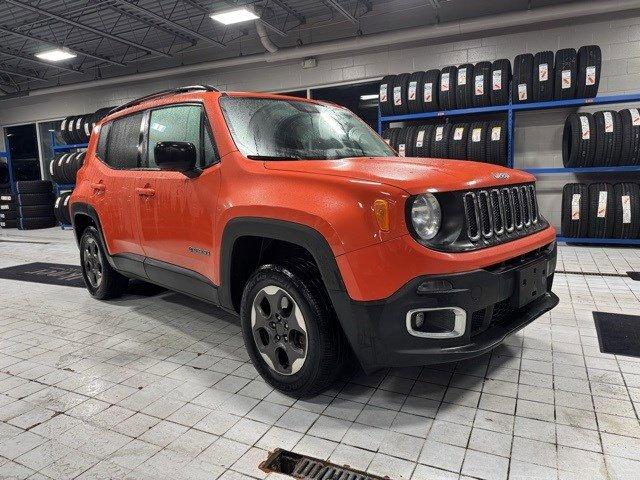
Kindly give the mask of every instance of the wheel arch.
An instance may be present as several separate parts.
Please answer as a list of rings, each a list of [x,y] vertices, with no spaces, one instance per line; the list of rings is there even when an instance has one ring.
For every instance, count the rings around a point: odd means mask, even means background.
[[[115,265],[111,256],[104,238],[100,220],[97,212],[91,205],[81,202],[75,202],[70,207],[70,215],[77,244],[79,245],[82,233],[88,226],[93,226],[98,232],[99,238],[109,263],[115,269]]]

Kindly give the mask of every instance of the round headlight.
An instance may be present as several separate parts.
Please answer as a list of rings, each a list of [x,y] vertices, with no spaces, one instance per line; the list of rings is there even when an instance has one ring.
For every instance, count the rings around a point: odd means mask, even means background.
[[[439,202],[433,194],[429,193],[425,193],[416,197],[413,202],[411,209],[411,218],[413,227],[417,235],[424,240],[429,240],[435,237],[440,229],[441,219],[441,210]]]

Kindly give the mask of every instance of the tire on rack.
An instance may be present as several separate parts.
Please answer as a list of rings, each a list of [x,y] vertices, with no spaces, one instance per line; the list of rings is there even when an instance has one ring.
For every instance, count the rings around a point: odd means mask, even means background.
[[[426,72],[420,71],[418,72],[413,72],[409,78],[407,98],[408,109],[408,113],[421,113],[423,110],[423,99],[424,79]]]
[[[640,235],[640,186],[636,183],[625,183],[614,184],[615,213],[612,237],[622,239],[637,239]]]
[[[9,229],[18,228],[18,220],[16,219],[10,219],[4,220],[0,219],[0,228],[5,229]]]
[[[456,87],[456,108],[469,108],[473,107],[473,101],[474,85],[473,81],[474,75],[474,65],[469,63],[458,66],[457,70]]]
[[[600,83],[602,56],[601,49],[597,44],[579,47],[577,54],[577,75],[576,98],[591,98],[596,97]]]
[[[407,130],[405,140],[405,156],[410,157],[416,157],[416,152],[415,145],[417,132],[419,127],[416,125],[407,127]]]
[[[409,127],[403,127],[399,129],[396,141],[397,145],[397,150],[398,156],[403,157],[408,156],[406,155],[407,149],[407,136],[409,132]]]
[[[0,210],[0,220],[6,221],[9,220],[17,220],[18,218],[18,213],[15,209],[13,210]]]
[[[473,85],[473,107],[483,107],[490,106],[491,102],[490,98],[491,90],[491,63],[487,61],[477,62],[473,69],[473,77],[472,81]]]
[[[26,193],[17,195],[17,201],[18,205],[23,206],[48,205],[53,202],[53,193],[51,192],[49,193]]]
[[[449,124],[442,124],[434,126],[431,139],[430,155],[434,158],[449,158],[449,141],[451,125]]]
[[[555,56],[554,71],[554,99],[559,100],[572,99],[576,97],[577,57],[577,53],[575,49],[571,48],[563,49],[557,51]]]
[[[18,214],[22,219],[31,218],[54,217],[54,212],[53,205],[50,203],[44,205],[22,206],[18,206]]]
[[[486,146],[487,122],[474,122],[469,125],[469,128],[467,138],[467,156],[468,160],[480,162],[486,162]]]
[[[439,100],[439,106],[441,110],[451,110],[456,109],[456,95],[457,73],[457,66],[447,66],[441,70],[438,90]]]
[[[507,59],[498,59],[493,62],[491,70],[491,91],[490,95],[491,105],[495,106],[502,105],[507,105],[509,102],[509,92],[512,76],[511,62]]]
[[[382,116],[389,116],[393,115],[393,84],[395,79],[395,75],[388,75],[383,78],[380,84],[379,91],[379,101],[380,109]]]
[[[80,153],[78,152],[74,152],[67,156],[64,162],[62,167],[65,181],[65,184],[75,184],[76,168],[76,159]]]
[[[43,181],[39,180],[32,181],[20,181],[16,182],[16,193],[50,193],[52,190],[52,186],[51,182],[47,180]]]
[[[432,111],[436,111],[440,108],[439,103],[440,69],[433,69],[425,72],[423,79],[422,98],[422,110],[426,112]]]
[[[563,130],[562,151],[563,164],[566,168],[587,167],[593,166],[595,162],[596,140],[596,134],[594,118],[592,114],[588,113],[572,113],[567,116]]]
[[[71,217],[68,203],[71,195],[72,191],[62,191],[59,196],[56,200],[53,206],[55,216],[58,222],[62,225],[67,225],[71,224]]]
[[[631,109],[624,109],[619,112],[622,130],[621,152],[619,165],[628,166],[640,165],[640,111],[636,108]]]
[[[390,135],[389,143],[390,141],[389,145],[393,148],[397,155],[398,149],[398,142],[401,128],[392,128],[391,127],[389,137]]]
[[[65,144],[69,144],[70,142],[69,131],[69,127],[71,120],[72,117],[68,116],[63,119],[59,127],[60,132],[60,136]]]
[[[589,214],[588,237],[593,238],[611,238],[613,231],[615,211],[615,202],[614,191],[612,185],[607,183],[594,183],[589,186]]]
[[[410,74],[406,73],[402,73],[395,77],[393,85],[393,115],[404,115],[409,113],[408,108],[408,86]]]
[[[563,186],[562,201],[561,224],[561,233],[563,237],[578,238],[584,238],[588,236],[589,230],[589,191],[587,185],[578,183],[570,183]]]
[[[449,151],[449,157],[453,159],[463,160],[467,160],[467,154],[468,132],[469,124],[464,122],[452,125],[450,130]]]
[[[550,51],[543,51],[535,54],[534,57],[533,80],[532,94],[534,101],[551,101],[554,97],[554,52]]]
[[[622,130],[621,118],[617,111],[609,110],[594,112],[594,120],[596,136],[595,159],[594,165],[599,166],[614,166],[619,165],[621,152]]]
[[[486,161],[496,165],[507,166],[507,128],[506,121],[502,120],[488,121],[486,136]]]
[[[18,223],[18,229],[23,230],[41,229],[50,228],[56,226],[55,216],[54,218],[53,215],[49,217],[33,217],[23,218],[19,219]]]
[[[533,99],[533,70],[534,58],[532,54],[520,54],[515,57],[513,68],[512,87],[512,103],[522,103],[531,102]]]
[[[427,158],[431,157],[431,139],[433,131],[433,125],[428,124],[424,125],[419,125],[416,132],[415,142],[413,148],[414,156],[418,157]]]

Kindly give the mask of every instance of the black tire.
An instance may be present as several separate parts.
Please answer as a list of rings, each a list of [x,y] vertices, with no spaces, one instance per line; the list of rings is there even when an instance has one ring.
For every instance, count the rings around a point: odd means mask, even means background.
[[[11,229],[18,228],[18,220],[16,219],[10,219],[4,220],[0,219],[0,228],[5,229]]]
[[[532,94],[534,101],[551,101],[554,97],[554,52],[550,51],[537,52],[534,57],[533,80]]]
[[[594,183],[589,186],[589,219],[588,236],[592,238],[611,238],[613,233],[615,210],[615,200],[613,188],[611,184],[603,183]]]
[[[408,141],[407,136],[409,132],[409,127],[403,127],[399,129],[396,142],[397,144],[397,150],[398,156],[403,157],[407,156],[407,152],[408,148],[407,145]]]
[[[430,155],[434,158],[449,158],[449,141],[451,125],[449,124],[440,124],[433,127],[431,140]]]
[[[619,112],[621,123],[622,131],[621,152],[619,165],[629,166],[640,165],[640,111],[637,109],[624,109]]]
[[[408,109],[408,113],[421,113],[423,110],[423,105],[424,83],[425,72],[413,72],[409,78],[407,98]]]
[[[67,225],[71,224],[71,220],[69,208],[68,204],[71,191],[65,191],[60,193],[53,206],[55,216],[58,223],[63,225]]]
[[[389,116],[393,115],[393,86],[395,78],[395,75],[389,75],[384,77],[383,76],[379,89],[379,103],[381,114],[384,116]]]
[[[440,109],[439,102],[440,69],[433,69],[425,72],[423,79],[422,96],[422,108],[424,112],[432,111],[436,111]]]
[[[79,152],[75,152],[67,156],[62,166],[63,171],[63,175],[66,184],[75,184],[76,174],[77,173],[76,166],[77,168],[76,159],[80,154]]]
[[[6,193],[4,193],[0,194],[0,203],[17,203],[17,196],[10,192]]]
[[[589,193],[587,185],[576,183],[570,183],[563,186],[562,203],[561,226],[561,233],[563,237],[578,238],[584,238],[588,236],[589,230]]]
[[[80,241],[80,259],[83,276],[88,291],[93,297],[101,300],[105,300],[119,297],[126,289],[129,279],[113,269],[108,261],[98,232],[95,227],[89,226],[83,232]],[[100,262],[102,273],[101,281],[95,286],[90,279],[90,265],[92,261],[86,254],[87,249],[95,253],[96,261]]]
[[[404,115],[409,113],[408,106],[408,87],[410,74],[406,73],[396,75],[393,85],[393,111],[394,115]]]
[[[0,189],[5,189],[10,188],[10,181],[8,164],[4,162],[0,161]]]
[[[479,62],[474,66],[473,73],[473,107],[481,107],[490,106],[491,102],[490,98],[491,88],[491,63],[487,61]]]
[[[66,182],[64,177],[64,173],[63,166],[67,157],[71,154],[68,153],[64,153],[53,158],[50,163],[49,170],[50,175],[53,182],[57,184],[65,184]]]
[[[446,66],[441,71],[438,91],[439,99],[439,106],[441,110],[451,110],[456,109],[456,96],[457,74],[457,66]]]
[[[534,58],[532,54],[520,54],[515,57],[513,69],[512,88],[512,103],[525,103],[533,101],[533,70]]]
[[[392,128],[389,135],[390,137],[390,146],[394,149],[397,154],[398,151],[398,142],[401,129],[402,128]]]
[[[507,59],[499,59],[494,61],[492,65],[491,82],[491,94],[490,92],[491,105],[497,106],[500,105],[505,105],[509,103],[509,88],[511,83],[512,75],[511,62]]]
[[[21,206],[18,207],[18,213],[22,219],[42,217],[54,217],[54,210],[52,205],[53,204],[49,203],[45,205]]]
[[[55,218],[52,214],[51,216],[37,217],[19,218],[18,223],[18,228],[21,230],[27,230],[40,229],[51,228],[57,225],[56,224]]]
[[[564,125],[562,149],[563,165],[568,168],[587,167],[593,166],[595,161],[596,141],[596,132],[594,118],[592,114],[588,113],[573,113],[568,115]]]
[[[50,181],[44,181],[37,180],[33,181],[20,181],[16,182],[16,189],[17,193],[50,193],[52,190],[52,185]]]
[[[467,158],[470,160],[480,162],[486,162],[486,146],[487,126],[487,122],[475,122],[470,124],[467,137]]]
[[[18,214],[16,210],[0,210],[0,220],[4,221],[13,220],[17,220],[18,216]]]
[[[384,128],[380,135],[384,142],[390,145],[391,135],[391,130],[393,129],[386,127],[388,128]]]
[[[555,56],[554,71],[554,97],[556,100],[567,99],[572,99],[576,97],[577,58],[577,54],[576,50],[572,48],[562,49],[557,51]]]
[[[72,127],[73,116],[67,116],[61,123],[60,128],[61,136],[65,144],[70,144],[71,142],[70,131]]]
[[[17,203],[16,203],[12,201],[8,202],[9,201],[3,201],[1,202],[0,203],[0,212],[17,212]]]
[[[284,394],[297,397],[308,397],[316,395],[332,386],[342,372],[346,362],[348,350],[344,337],[321,282],[321,277],[315,266],[305,262],[303,268],[291,265],[263,265],[250,278],[245,286],[241,301],[240,318],[245,345],[253,364],[265,381]],[[254,301],[263,289],[272,286],[285,292],[289,299],[294,301],[304,320],[306,331],[306,354],[303,364],[297,372],[288,374],[278,372],[282,363],[278,362],[277,368],[271,368],[264,359],[258,349],[257,342],[262,340],[256,340],[252,327],[252,313],[254,309]],[[273,333],[267,332],[268,343],[272,341]],[[272,309],[268,313],[275,319]]]
[[[594,113],[594,119],[596,136],[595,159],[594,165],[599,166],[615,166],[619,164],[621,152],[622,132],[622,126],[620,116],[617,111],[609,110]]]
[[[486,161],[496,165],[507,166],[507,125],[505,121],[501,120],[497,120],[488,122],[486,136]]]
[[[635,183],[617,183],[614,187],[615,210],[613,232],[612,234],[613,238],[626,239],[637,239],[640,235],[640,186]]]
[[[596,97],[600,83],[602,56],[600,47],[597,44],[579,47],[577,54],[577,77],[576,98],[591,98]]]
[[[427,158],[431,157],[431,139],[433,131],[433,125],[426,124],[418,126],[414,145],[413,149],[415,157],[420,157]]]
[[[473,107],[474,82],[473,83],[474,75],[474,65],[469,63],[458,66],[457,70],[456,89],[456,108],[462,109],[463,108],[469,108]]]
[[[467,158],[468,128],[470,124],[467,123],[453,124],[450,130],[449,151],[449,157],[453,159],[466,160]]]
[[[417,133],[419,128],[417,125],[412,125],[414,126],[407,127],[407,130],[405,140],[405,156],[410,157],[416,157],[416,152],[415,145]]]

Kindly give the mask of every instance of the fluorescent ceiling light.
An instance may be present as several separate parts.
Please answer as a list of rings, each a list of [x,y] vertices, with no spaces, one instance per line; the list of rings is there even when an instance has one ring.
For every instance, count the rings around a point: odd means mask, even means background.
[[[229,25],[252,20],[255,20],[261,17],[246,8],[237,9],[214,13],[210,14],[211,18],[225,25]]]
[[[380,97],[379,96],[378,94],[369,94],[365,95],[361,95],[360,97],[360,100],[365,101],[372,100],[376,100]]]
[[[76,57],[76,54],[69,51],[58,49],[54,49],[35,54],[36,57],[47,61],[56,62],[70,59]]]

